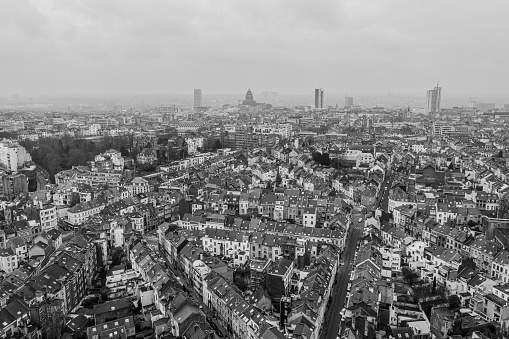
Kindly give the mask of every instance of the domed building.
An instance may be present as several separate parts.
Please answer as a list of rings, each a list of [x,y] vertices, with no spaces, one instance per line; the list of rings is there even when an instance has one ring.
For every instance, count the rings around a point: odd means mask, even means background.
[[[254,106],[258,104],[256,103],[258,102],[254,101],[253,95],[250,89],[249,88],[246,94],[245,99],[242,103],[242,105]]]

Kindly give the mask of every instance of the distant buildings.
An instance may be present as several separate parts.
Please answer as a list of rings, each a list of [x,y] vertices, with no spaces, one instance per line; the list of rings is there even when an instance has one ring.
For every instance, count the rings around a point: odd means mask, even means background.
[[[257,125],[253,127],[253,133],[256,134],[266,134],[264,135],[276,134],[280,135],[285,138],[289,138],[291,135],[292,129],[292,125],[290,124],[265,124],[263,125]]]
[[[353,97],[345,97],[345,108],[348,109],[353,107]]]
[[[315,89],[315,108],[323,108],[324,92],[324,90],[320,88],[319,89]]]
[[[202,90],[200,89],[194,89],[194,107],[202,107]]]
[[[452,124],[448,121],[434,121],[433,123],[431,132],[432,136],[452,135],[469,134],[468,127],[464,125]]]
[[[441,87],[438,87],[438,83],[437,85],[434,89],[430,90],[428,90],[427,94],[426,109],[425,113],[428,114],[435,114],[440,112],[441,91]]]

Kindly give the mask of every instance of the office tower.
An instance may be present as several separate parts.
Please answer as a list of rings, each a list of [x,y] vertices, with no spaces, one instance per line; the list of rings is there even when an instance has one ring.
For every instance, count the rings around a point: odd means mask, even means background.
[[[348,109],[353,107],[353,97],[345,97],[345,108],[347,108]]]
[[[319,89],[315,89],[315,108],[323,108],[324,92],[324,90],[320,88]]]
[[[194,107],[202,107],[202,90],[200,89],[194,89]]]
[[[437,85],[434,89],[430,90],[427,91],[426,113],[427,114],[435,114],[440,112],[441,91],[441,87],[438,87],[438,82]]]

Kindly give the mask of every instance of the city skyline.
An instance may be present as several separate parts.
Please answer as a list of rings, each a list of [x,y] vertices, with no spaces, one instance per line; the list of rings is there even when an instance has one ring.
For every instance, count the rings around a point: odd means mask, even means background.
[[[226,93],[238,92],[242,88],[264,88],[268,82],[273,89],[293,93],[307,93],[310,83],[318,83],[330,93],[382,93],[390,91],[397,93],[422,93],[438,75],[449,93],[504,93],[508,69],[499,67],[509,55],[502,42],[509,25],[504,19],[508,2],[493,1],[481,5],[477,2],[453,1],[440,5],[440,12],[433,3],[411,4],[404,1],[379,2],[373,1],[324,1],[316,3],[272,2],[243,3],[227,1],[213,4],[197,1],[174,4],[159,2],[146,3],[144,7],[128,3],[28,1],[5,2],[0,15],[4,47],[0,56],[4,69],[4,81],[0,86],[0,96],[83,93],[181,93],[198,86],[211,92]],[[476,47],[464,50],[474,42]]]

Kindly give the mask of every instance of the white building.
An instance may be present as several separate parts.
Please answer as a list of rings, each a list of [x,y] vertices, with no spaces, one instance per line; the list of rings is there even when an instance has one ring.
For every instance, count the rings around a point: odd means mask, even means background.
[[[101,162],[109,160],[111,161],[113,165],[115,170],[123,170],[124,168],[124,163],[125,163],[124,159],[119,151],[112,149],[106,151],[105,152],[95,156],[95,162]]]
[[[147,180],[141,177],[136,177],[134,178],[133,178],[130,184],[131,185],[126,185],[126,188],[131,192],[131,196],[136,195],[140,193],[144,193],[152,191],[152,187]]]
[[[7,139],[3,139],[0,143],[0,164],[4,166],[7,170],[15,172],[20,168],[22,168],[26,161],[31,161],[32,159],[29,153],[25,149],[24,147],[20,146],[17,141]]]
[[[317,217],[317,213],[316,208],[310,207],[309,208],[305,208],[303,212],[303,221],[302,223],[304,227],[316,227]]]
[[[43,207],[39,210],[39,214],[41,222],[41,227],[42,231],[47,231],[51,229],[53,229],[57,227],[57,209],[55,205],[48,205]]]
[[[17,256],[10,247],[6,249],[4,249],[0,250],[0,270],[3,271],[8,274],[15,270],[18,266],[18,261]]]
[[[256,134],[262,134],[266,135],[275,134],[280,135],[284,138],[288,138],[291,136],[292,132],[292,125],[290,124],[270,124],[268,125],[257,125],[253,127],[253,133]]]
[[[96,199],[91,201],[78,204],[67,210],[68,223],[75,226],[80,225],[91,217],[96,215],[100,213],[104,209],[105,205],[103,203],[99,203]]]
[[[185,137],[185,139],[188,149],[188,153],[190,154],[194,154],[198,152],[198,148],[201,149],[203,149],[204,143],[204,138],[202,137],[194,137],[188,136],[190,137]]]

